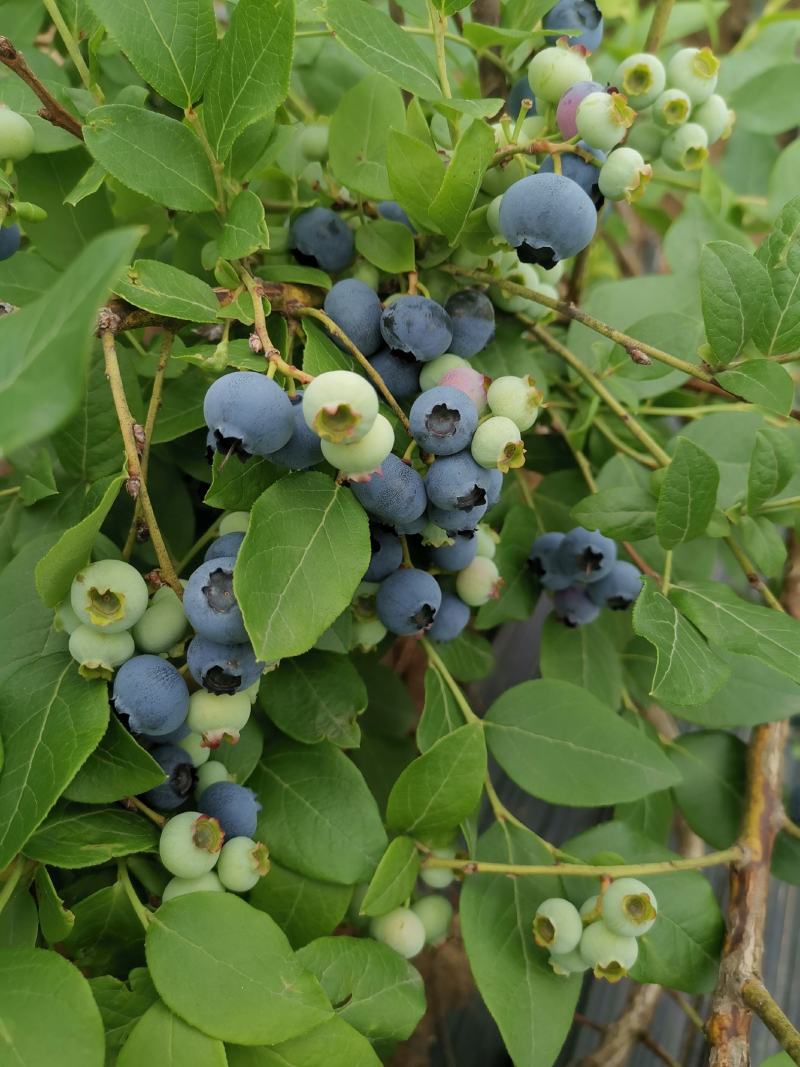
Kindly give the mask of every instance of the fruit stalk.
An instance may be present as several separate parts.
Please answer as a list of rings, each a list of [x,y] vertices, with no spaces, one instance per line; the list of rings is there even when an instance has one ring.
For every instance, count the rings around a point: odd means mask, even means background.
[[[666,31],[675,0],[658,0],[654,6],[653,13],[644,49],[646,53],[655,54],[659,49]]]
[[[745,1002],[760,1018],[795,1063],[800,1065],[800,1034],[761,982],[755,978],[749,978],[742,987],[742,996]]]
[[[600,877],[606,876],[615,878],[628,876],[643,877],[650,875],[668,874],[676,871],[695,870],[740,862],[745,855],[742,845],[734,845],[726,849],[708,853],[703,856],[637,864],[610,865],[606,866],[581,863],[559,863],[548,865],[523,865],[461,859],[449,859],[429,855],[422,862],[422,868],[442,868],[472,874],[494,873],[515,876],[561,876]]]

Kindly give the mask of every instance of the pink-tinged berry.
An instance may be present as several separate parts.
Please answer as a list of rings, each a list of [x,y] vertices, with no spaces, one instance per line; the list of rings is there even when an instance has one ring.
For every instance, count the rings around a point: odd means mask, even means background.
[[[487,402],[487,391],[489,380],[486,376],[470,367],[460,367],[446,372],[443,376],[440,384],[444,386],[450,386],[463,392],[472,400],[479,414],[485,409]]]
[[[463,602],[472,607],[478,607],[499,596],[500,590],[503,582],[498,569],[494,561],[485,557],[478,556],[463,570],[458,573],[456,579],[456,592]]]

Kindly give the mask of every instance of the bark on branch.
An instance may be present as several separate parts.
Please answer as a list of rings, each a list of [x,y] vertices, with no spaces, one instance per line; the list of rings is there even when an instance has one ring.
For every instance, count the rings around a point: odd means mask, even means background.
[[[23,55],[8,38],[0,35],[0,61],[17,75],[36,95],[42,101],[43,107],[38,110],[40,117],[65,130],[80,140],[83,140],[81,125],[50,93],[29,67]]]

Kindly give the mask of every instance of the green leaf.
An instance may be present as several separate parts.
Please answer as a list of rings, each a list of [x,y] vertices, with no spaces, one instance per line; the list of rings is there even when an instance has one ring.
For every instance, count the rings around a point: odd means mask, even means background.
[[[768,500],[779,492],[787,483],[794,472],[795,460],[795,449],[786,434],[774,428],[765,426],[757,432],[747,477],[747,508],[752,515]]]
[[[434,668],[428,666],[424,678],[424,707],[416,732],[416,742],[421,752],[426,752],[438,741],[463,725],[463,716],[456,703],[452,693],[439,672]]]
[[[303,319],[303,327],[306,337],[306,342],[303,352],[303,369],[308,373],[316,375],[333,370],[347,370],[359,372],[359,368],[350,355],[342,351],[324,331],[313,322],[308,319]]]
[[[672,785],[678,778],[660,747],[585,690],[569,682],[542,679],[514,686],[493,702],[484,719],[487,741],[491,753],[510,777],[527,792],[547,801],[572,806],[594,806],[635,799]]]
[[[78,675],[76,666],[69,656],[59,653],[43,656],[23,667],[6,679],[0,691],[0,731],[6,750],[5,764],[0,781],[0,809],[8,813],[0,829],[0,869],[6,866],[44,819],[60,794],[101,738],[108,722],[107,686],[98,682],[87,682]]]
[[[686,437],[680,436],[671,462],[661,485],[656,512],[656,529],[660,543],[666,549],[674,548],[678,544],[702,536],[711,518],[715,506],[717,490],[719,483],[719,471],[713,458]]]
[[[350,491],[322,473],[290,474],[266,490],[252,508],[250,525],[239,553],[235,574],[235,590],[257,657],[267,662],[306,652],[349,604],[369,563],[369,535],[366,515]]]
[[[331,1067],[380,1067],[381,1063],[368,1040],[337,1016],[301,1036],[271,1047],[246,1048],[233,1045],[227,1045],[228,1067]]]
[[[439,740],[427,751],[406,767],[392,788],[387,805],[387,825],[423,838],[453,829],[477,807],[481,797],[486,771],[486,749],[482,726],[478,723],[470,723],[459,728]]]
[[[332,932],[344,918],[352,895],[352,887],[338,885],[309,878],[281,866],[273,860],[268,877],[260,879],[248,898],[251,905],[269,914],[283,930],[293,947],[298,948],[317,938]]]
[[[243,784],[248,781],[257,766],[262,754],[264,745],[264,735],[261,718],[253,714],[241,730],[238,743],[231,745],[224,745],[216,750],[215,759],[223,764],[227,769],[231,780],[239,784]]]
[[[403,904],[411,896],[420,868],[420,858],[415,842],[409,837],[399,836],[390,843],[377,868],[361,904],[360,914],[370,916],[380,916]]]
[[[673,742],[668,753],[683,779],[673,787],[675,799],[692,830],[713,848],[724,849],[733,844],[739,833],[744,808],[746,765],[746,745],[737,736],[721,731],[699,731],[683,734]]]
[[[58,276],[57,271],[33,249],[16,253],[12,258],[0,262],[0,292],[5,300],[19,307],[29,304],[46,292]],[[13,269],[10,265],[13,257]]]
[[[738,356],[752,336],[760,318],[770,287],[766,270],[754,255],[738,245],[723,241],[711,241],[705,245],[701,253],[700,270],[701,297],[706,335],[715,355],[719,361],[726,364]]]
[[[390,187],[394,197],[414,222],[419,222],[426,229],[438,232],[438,228],[431,218],[429,212],[430,207],[441,187],[445,176],[445,168],[441,158],[432,146],[399,130],[390,130],[387,147],[386,162]]]
[[[326,742],[311,746],[282,742],[268,746],[250,782],[263,804],[263,836],[277,862],[309,877],[348,885],[369,880],[386,846],[386,837],[375,802],[358,770],[339,749]]]
[[[779,578],[783,572],[787,556],[787,549],[785,541],[776,527],[767,516],[759,516],[754,519],[749,516],[743,516],[735,528],[735,539],[739,541],[758,571],[770,578]]]
[[[412,37],[405,32],[385,13],[360,0],[326,0],[325,17],[338,42],[352,52],[368,66],[389,78],[402,88],[424,99],[435,100],[442,95],[432,62]]]
[[[337,1008],[337,1015],[372,1041],[401,1041],[411,1036],[425,1011],[425,994],[421,976],[413,966],[388,947],[370,939],[346,937],[326,937],[313,942],[298,952],[299,962],[318,978],[331,1002],[342,1007]]]
[[[183,1021],[169,1011],[161,1001],[157,1001],[144,1014],[132,1028],[117,1060],[118,1067],[139,1067],[146,1063],[156,1063],[165,1067],[187,1067],[190,1063],[196,1067],[227,1067],[227,1060],[222,1042],[208,1036]]]
[[[109,975],[92,978],[89,983],[94,997],[99,1007],[106,1033],[107,1063],[113,1062],[113,1057],[127,1038],[132,1028],[150,1006],[159,999],[145,968],[135,968],[130,974],[127,984]]]
[[[190,106],[200,95],[216,51],[217,35],[213,7],[204,0],[148,0],[144,4],[138,0],[88,0],[91,8],[128,57],[141,77],[172,103],[182,108]]]
[[[126,229],[106,233],[84,249],[44,296],[14,314],[0,317],[0,347],[6,354],[0,369],[0,451],[9,452],[41,439],[62,424],[76,409],[80,400],[97,312],[119,270],[130,257],[140,236],[140,230]]]
[[[439,646],[437,652],[454,678],[463,683],[474,681],[484,678],[493,670],[495,663],[492,647],[486,638],[477,633],[465,632],[454,640]]]
[[[102,1021],[88,984],[76,967],[55,952],[32,948],[0,950],[0,1000],[3,1006],[3,1028],[4,1058],[10,1063],[22,1065],[57,1064],[61,1067],[103,1067],[105,1047]],[[45,1017],[42,1006],[47,1005]]]
[[[601,623],[569,629],[550,615],[545,620],[542,628],[540,650],[540,669],[542,677],[571,682],[580,685],[610,708],[617,709],[621,703],[622,689],[622,671],[619,653],[609,633]]]
[[[343,94],[331,119],[329,134],[330,165],[336,178],[350,189],[375,200],[388,199],[392,196],[386,170],[387,142],[392,129],[402,128],[406,119],[402,95],[395,84],[382,75],[374,74],[364,78]]]
[[[153,915],[146,934],[147,961],[153,981],[166,1006],[183,1020],[211,1037],[247,1045],[275,1044],[308,1031],[331,1016],[331,1009],[317,980],[300,966],[283,934],[267,914],[255,910],[232,894],[197,893],[170,900]]]
[[[385,219],[379,219],[366,223],[357,230],[355,236],[356,249],[366,260],[382,270],[393,274],[411,271],[415,266],[415,248],[413,235],[405,224]]]
[[[157,849],[159,835],[155,826],[137,813],[117,808],[88,808],[82,805],[63,804],[56,808],[27,842],[24,847],[25,855],[40,862],[65,869],[75,869],[94,866],[118,857]]]
[[[694,871],[672,871],[665,875],[647,875],[646,882],[656,895],[658,903],[658,918],[649,932],[638,940],[639,957],[630,974],[637,982],[658,984],[692,993],[705,993],[713,989],[717,979],[719,954],[724,932],[724,922],[712,888],[704,876]],[[643,836],[624,823],[616,821],[602,824],[569,840],[562,846],[566,851],[590,863],[603,854],[616,853],[620,862],[631,863],[659,862],[679,858],[674,853]],[[571,899],[579,904],[591,893],[596,892],[597,883],[565,877],[564,884]]]
[[[735,89],[729,101],[736,114],[737,127],[763,134],[777,134],[793,128],[800,123],[800,70],[795,62],[782,64],[776,63]]]
[[[652,644],[658,653],[650,694],[657,699],[686,705],[703,704],[726,682],[730,670],[676,608],[672,602],[660,593],[652,579],[645,579],[641,593],[634,604],[633,625],[634,631]]]
[[[219,303],[213,289],[200,279],[177,268],[157,261],[139,259],[114,284],[114,291],[134,306],[142,308],[161,316],[195,322],[215,322],[218,316]]]
[[[560,894],[560,880],[556,877],[500,878],[493,874],[472,874],[465,880],[460,899],[461,930],[470,966],[481,996],[497,1024],[509,1054],[516,1067],[551,1067],[571,1027],[581,985],[580,976],[558,977],[549,967],[546,953],[535,945],[531,932],[532,917],[543,900]],[[531,832],[506,822],[494,824],[479,840],[477,859],[518,864],[550,864],[553,859]]]
[[[82,201],[98,191],[106,180],[107,174],[104,168],[96,162],[92,162],[88,169],[84,173],[69,193],[64,199],[64,203],[75,208]]]
[[[121,883],[117,881],[84,897],[74,905],[75,925],[63,944],[64,950],[79,968],[92,972],[124,974],[144,962],[144,930]]]
[[[203,502],[211,507],[229,510],[249,510],[266,489],[275,482],[281,472],[264,457],[252,457],[244,463],[230,462],[222,466],[224,458],[218,453],[214,454],[212,481]]]
[[[31,895],[25,887],[18,885],[7,902],[0,916],[0,949],[29,949],[35,947],[39,934],[39,922],[36,905]]]
[[[39,662],[45,655],[66,650],[67,637],[53,630],[53,613],[43,605],[35,589],[33,572],[35,564],[57,539],[57,535],[45,534],[28,543],[0,574],[0,689],[9,678],[27,666]],[[8,746],[8,733],[0,726],[0,736]]]
[[[717,380],[724,388],[748,401],[783,415],[788,415],[792,408],[794,396],[794,384],[787,370],[782,366],[764,359],[753,359],[738,364],[730,369],[717,374]]]
[[[366,708],[367,694],[364,684],[354,667],[346,657],[328,652],[312,651],[301,657],[286,659],[263,679],[259,699],[264,710],[281,731],[296,740],[310,745],[325,739],[343,748],[358,747],[361,735],[357,720]]]
[[[731,651],[751,655],[800,683],[800,622],[787,614],[745,601],[724,585],[713,582],[699,582],[672,588],[671,598],[678,607],[706,637],[709,641]]]
[[[105,734],[64,792],[65,799],[86,804],[112,803],[127,796],[140,794],[164,782],[165,775],[162,769],[149,753],[139,745],[123,726],[116,715],[111,715]]]
[[[583,499],[572,509],[571,516],[586,529],[598,529],[606,536],[616,539],[637,541],[650,537],[656,532],[656,503],[653,497],[647,490],[631,486],[620,486],[604,489]]]
[[[219,255],[228,260],[240,259],[252,254],[260,249],[269,247],[269,237],[266,225],[263,203],[255,193],[248,189],[244,189],[236,196],[227,215],[222,233],[217,242]]]
[[[37,564],[35,573],[37,589],[47,607],[55,608],[68,594],[75,574],[88,562],[92,547],[103,523],[119,493],[120,488],[124,480],[124,475],[119,475],[110,482],[96,507],[75,526],[65,531],[54,546]]]
[[[239,0],[232,16],[230,26],[221,43],[206,84],[202,119],[215,156],[222,161],[227,158],[238,135],[256,121],[272,114],[285,97],[288,91],[294,39],[294,3],[289,0]]]
[[[217,196],[212,169],[198,138],[188,127],[168,116],[129,105],[107,105],[93,109],[87,116],[83,129],[86,145],[93,157],[123,185],[166,207],[183,211],[209,212],[215,209]]]
[[[39,921],[44,939],[51,945],[63,941],[69,934],[74,926],[75,918],[73,912],[65,908],[55,888],[47,868],[43,866],[38,866],[35,875],[35,882]]]
[[[476,121],[469,126],[466,132],[459,140],[441,185],[430,205],[429,212],[431,217],[448,239],[451,245],[455,244],[464,227],[468,215],[472,208],[488,165],[494,155],[495,141],[491,128],[484,122]]]
[[[536,537],[543,529],[540,517],[534,510],[525,506],[513,506],[509,510],[503,523],[501,540],[497,547],[495,561],[504,583],[497,599],[492,599],[480,609],[476,624],[478,629],[489,629],[509,620],[521,620],[529,618],[535,607],[538,597],[538,591],[532,578],[528,561],[531,546]]]
[[[760,329],[755,333],[755,341],[766,356],[792,352],[800,346],[800,197],[795,197],[786,204],[774,224],[773,230],[758,249],[757,257],[767,269],[772,288],[772,295],[765,302]]]
[[[316,268],[290,263],[284,264],[264,264],[258,268],[258,277],[265,281],[274,281],[292,284],[307,285],[326,289],[330,289],[333,283],[330,277],[327,273]]]

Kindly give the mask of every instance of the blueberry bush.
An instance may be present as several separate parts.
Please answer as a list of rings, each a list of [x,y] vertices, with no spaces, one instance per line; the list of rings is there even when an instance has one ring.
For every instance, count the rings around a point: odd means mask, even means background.
[[[550,1067],[569,1038],[584,983],[599,979],[672,991],[704,1032],[712,1067],[746,1067],[752,1014],[769,1026],[786,1062],[800,1063],[800,1037],[760,980],[769,879],[800,886],[800,829],[785,812],[782,761],[789,718],[800,710],[800,435],[794,403],[800,347],[800,79],[798,14],[776,0],[749,21],[724,0],[391,0],[4,0],[0,5],[0,977],[0,1066],[339,1067],[399,1064],[436,1007],[425,986],[442,952],[482,997],[515,1067]],[[589,811],[591,828],[565,841],[541,837],[526,799]],[[536,613],[523,663],[503,660],[497,636]]]

